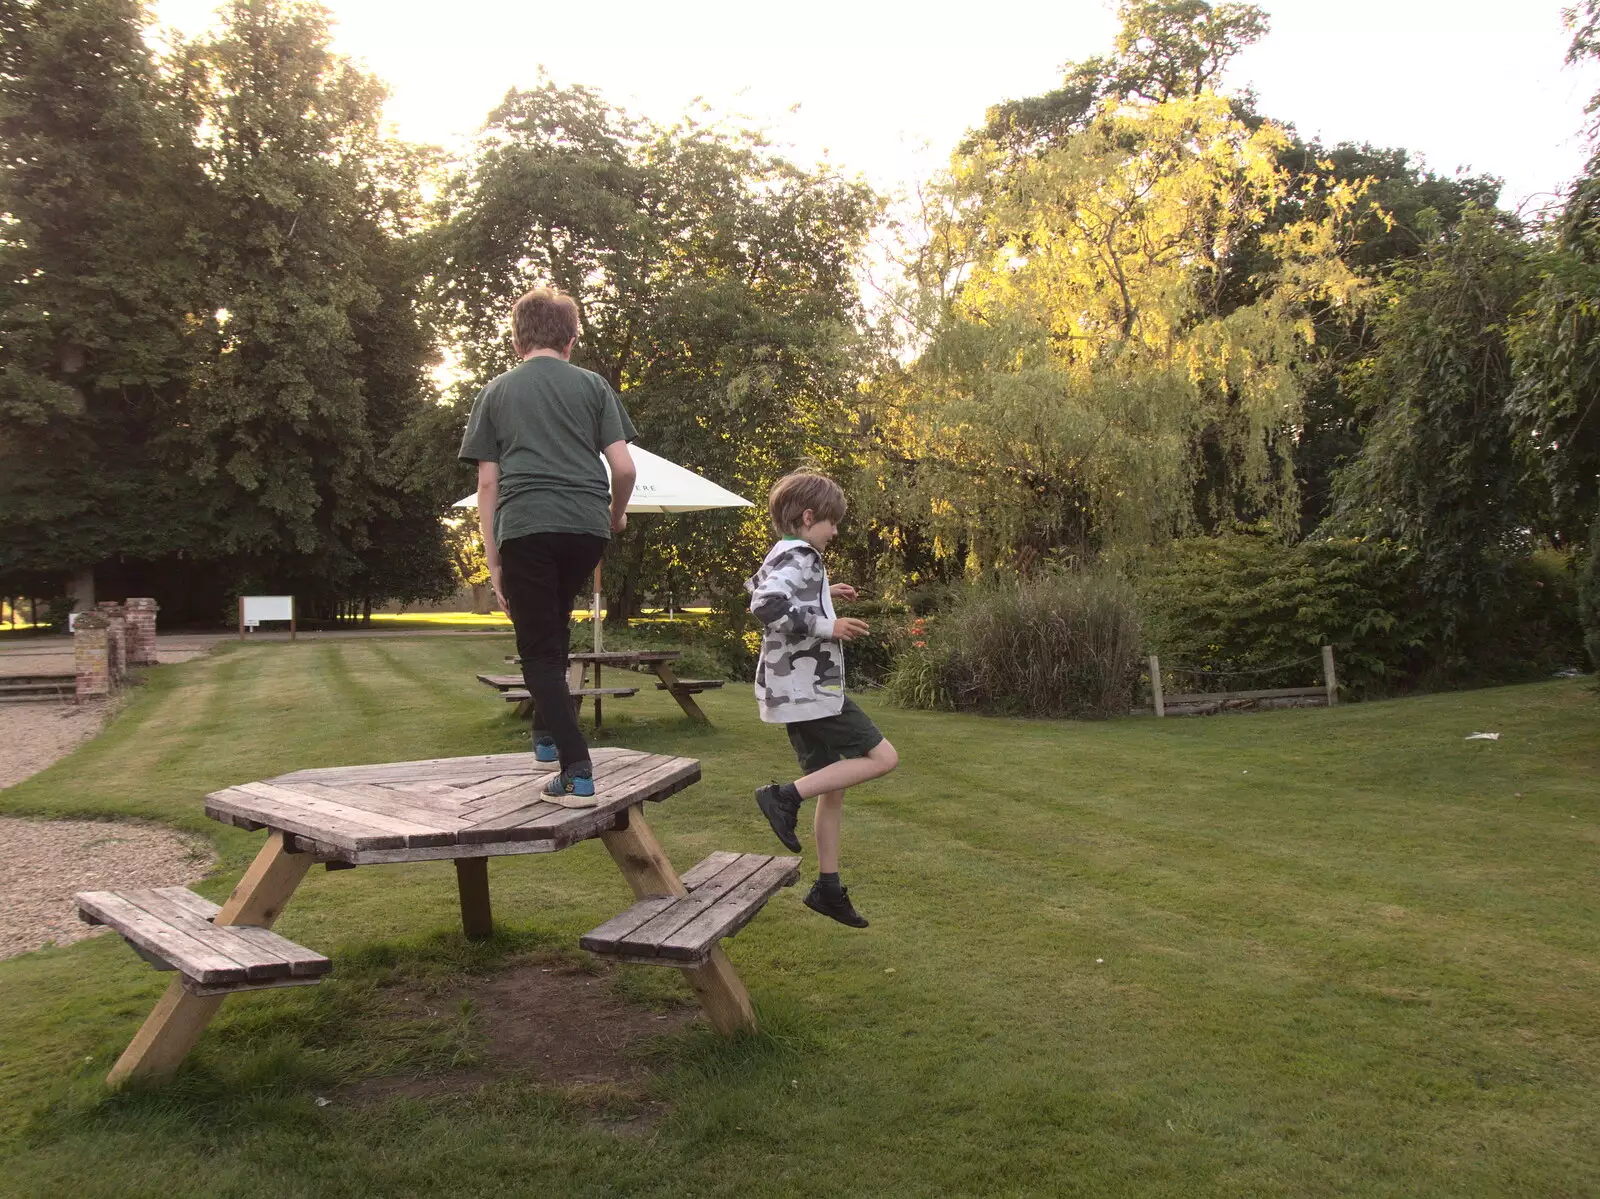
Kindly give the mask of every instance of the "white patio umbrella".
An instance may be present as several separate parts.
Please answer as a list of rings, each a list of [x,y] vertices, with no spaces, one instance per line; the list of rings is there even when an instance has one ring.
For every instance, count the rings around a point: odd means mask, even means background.
[[[663,513],[682,513],[719,508],[751,506],[751,502],[687,469],[635,445],[630,450],[637,474],[633,493],[627,508],[628,514]],[[601,652],[601,569],[598,565],[594,575],[593,620],[596,652]],[[477,498],[475,493],[456,502],[455,508],[477,508]],[[610,469],[602,457],[609,479]]]

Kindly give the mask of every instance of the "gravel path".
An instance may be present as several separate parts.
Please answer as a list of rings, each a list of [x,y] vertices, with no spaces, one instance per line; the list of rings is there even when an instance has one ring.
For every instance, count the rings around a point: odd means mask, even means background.
[[[49,766],[100,731],[111,711],[107,703],[65,703],[33,702],[0,704],[0,789],[12,786]]]
[[[0,960],[54,943],[64,944],[104,931],[79,922],[71,895],[81,890],[183,885],[205,876],[215,858],[209,844],[158,826],[94,821],[37,821],[0,816]]]
[[[155,825],[90,821],[42,821],[0,816],[0,960],[54,943],[64,944],[104,930],[78,922],[71,896],[78,890],[179,885],[204,877],[215,857],[208,843]],[[110,704],[11,703],[0,705],[0,788],[12,786],[54,763],[100,731],[111,711]]]

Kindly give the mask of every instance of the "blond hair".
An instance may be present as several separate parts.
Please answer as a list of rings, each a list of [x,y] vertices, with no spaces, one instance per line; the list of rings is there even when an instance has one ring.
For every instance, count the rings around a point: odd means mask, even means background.
[[[798,471],[785,475],[776,481],[769,494],[769,511],[773,524],[779,532],[788,536],[798,536],[803,530],[804,513],[811,510],[814,523],[828,521],[837,524],[844,518],[847,508],[846,496],[838,484],[825,475],[810,471]]]

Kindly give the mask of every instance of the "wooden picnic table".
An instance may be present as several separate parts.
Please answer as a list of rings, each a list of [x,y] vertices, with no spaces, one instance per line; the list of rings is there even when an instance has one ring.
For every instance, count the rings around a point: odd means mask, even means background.
[[[596,729],[602,726],[602,700],[607,695],[633,694],[636,689],[606,689],[601,684],[601,673],[604,666],[653,673],[658,680],[657,690],[667,691],[690,719],[709,724],[709,719],[692,697],[702,691],[720,688],[725,684],[722,679],[679,679],[671,665],[682,658],[682,650],[633,650],[569,653],[568,686],[580,709],[583,698],[593,698]],[[478,679],[505,692],[517,691],[518,717],[531,714],[532,704],[522,689],[523,680],[518,676],[479,674]],[[507,662],[520,663],[520,657],[510,656]],[[593,681],[587,679],[592,669]]]
[[[643,803],[661,801],[701,779],[698,760],[614,748],[594,749],[596,794],[591,798],[546,797],[542,789],[555,767],[520,753],[302,770],[270,779],[228,787],[206,797],[207,816],[249,830],[267,829],[267,842],[214,920],[215,925],[271,928],[314,863],[325,862],[329,870],[433,860],[454,861],[464,931],[472,939],[489,935],[492,925],[487,863],[489,857],[557,852],[595,837],[601,840],[638,900],[677,896],[702,909],[715,902],[710,891],[699,901],[686,889],[644,819]],[[176,979],[108,1077],[113,1084],[133,1075],[168,1072],[182,1061],[226,996],[200,993]],[[725,1033],[756,1028],[748,993],[730,962],[712,939],[693,963],[663,962],[681,967],[712,1025]],[[753,914],[767,896],[743,896],[736,916]],[[762,878],[793,877],[787,864],[767,868]],[[721,937],[736,923],[730,918],[711,930]],[[684,907],[682,920],[699,913]]]

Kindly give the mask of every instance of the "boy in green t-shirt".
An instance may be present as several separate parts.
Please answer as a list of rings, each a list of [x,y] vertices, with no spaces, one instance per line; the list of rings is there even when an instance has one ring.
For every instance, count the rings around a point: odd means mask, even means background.
[[[637,434],[616,394],[604,378],[569,363],[579,330],[575,301],[553,288],[535,288],[517,300],[512,311],[513,346],[523,363],[489,382],[475,400],[458,456],[478,466],[478,507],[491,581],[498,602],[512,619],[526,687],[534,704],[533,748],[540,761],[559,761],[562,769],[545,789],[551,794],[595,794],[587,742],[579,728],[566,681],[572,603],[597,565],[612,534],[623,530],[636,473],[627,445]],[[609,484],[601,455],[611,469]]]

